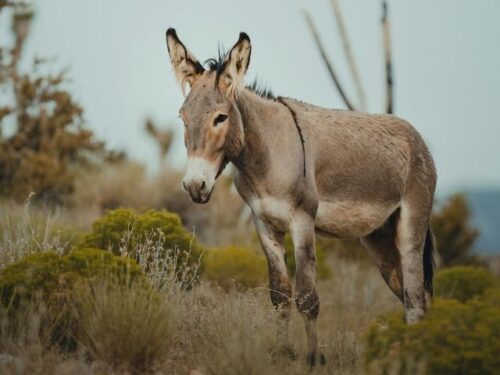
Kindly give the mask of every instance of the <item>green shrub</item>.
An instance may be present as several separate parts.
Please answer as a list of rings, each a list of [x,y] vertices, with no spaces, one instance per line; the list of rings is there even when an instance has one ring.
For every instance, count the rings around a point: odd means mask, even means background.
[[[181,267],[185,266],[191,271],[201,274],[202,268],[200,261],[202,249],[194,240],[192,235],[185,230],[178,215],[164,210],[148,210],[140,215],[131,209],[120,208],[109,212],[94,223],[91,232],[83,239],[83,246],[111,249],[116,254],[126,254],[136,259],[147,257],[148,250],[160,248],[163,257],[175,256],[175,264],[182,272]]]
[[[321,241],[316,241],[316,267],[317,277],[320,279],[326,279],[330,277],[331,271],[326,262],[326,253]],[[295,275],[296,268],[294,247],[290,236],[288,234],[285,238],[286,260],[287,264],[288,272],[291,276]]]
[[[500,365],[500,307],[479,299],[474,299],[464,303],[454,300],[444,300],[436,299],[425,320],[413,325],[404,324],[401,313],[390,315],[374,324],[369,328],[365,337],[366,341],[366,362],[370,373],[418,373],[441,374],[497,374]]]
[[[210,280],[215,282],[221,286],[227,288],[233,287],[235,285],[239,288],[245,289],[259,286],[266,283],[267,279],[267,266],[265,257],[249,249],[235,246],[218,249],[213,249],[207,252],[205,263],[206,263],[205,276]]]
[[[132,259],[116,256],[107,251],[95,249],[80,249],[63,256],[48,252],[30,255],[4,269],[0,275],[0,282],[1,304],[14,315],[27,304],[36,299],[42,299],[44,303],[58,322],[54,327],[53,334],[53,341],[70,347],[74,345],[71,330],[74,323],[70,317],[70,303],[73,297],[73,293],[86,281],[94,279],[111,279],[123,284],[139,282],[146,284],[141,268]]]
[[[492,274],[486,269],[481,267],[467,266],[457,266],[439,271],[436,275],[434,281],[434,289],[436,296],[449,299],[455,299],[464,302],[475,297],[482,296],[486,290],[494,287],[498,282]]]
[[[464,194],[455,194],[450,197],[440,209],[432,214],[430,224],[436,239],[437,248],[439,249],[440,262],[443,267],[468,264],[473,265],[481,264],[480,259],[472,253],[473,246],[480,232],[472,225],[471,218],[471,211],[466,198]]]
[[[496,287],[498,288],[493,288],[486,290],[484,294],[480,299],[491,305],[500,308],[500,288]]]

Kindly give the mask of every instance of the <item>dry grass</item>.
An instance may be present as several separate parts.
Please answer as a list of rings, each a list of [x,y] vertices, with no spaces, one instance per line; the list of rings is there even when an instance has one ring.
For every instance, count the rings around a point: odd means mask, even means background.
[[[35,323],[25,324],[29,333],[13,337],[2,336],[2,353],[0,357],[0,373],[30,373],[36,367],[36,373],[98,374],[105,373],[142,373],[147,371],[162,374],[188,374],[195,369],[206,374],[302,374],[309,371],[305,363],[305,337],[302,319],[296,311],[292,312],[290,336],[299,358],[293,361],[273,353],[276,349],[275,324],[276,315],[269,300],[265,287],[245,292],[232,291],[227,292],[203,282],[188,292],[180,287],[175,276],[162,280],[162,289],[154,294],[151,290],[98,284],[80,294],[76,308],[80,317],[80,348],[76,353],[64,354],[49,348],[44,333],[36,323],[42,310],[32,309],[24,318]],[[320,316],[318,321],[321,349],[327,357],[327,365],[314,371],[319,374],[341,374],[360,373],[361,369],[362,348],[360,337],[368,323],[378,314],[399,306],[374,268],[331,256],[330,260],[333,264],[333,277],[317,284],[322,302]]]
[[[124,161],[105,165],[104,167],[94,170],[81,170],[77,175],[75,182],[75,190],[71,200],[74,207],[77,212],[84,210],[92,211],[99,215],[106,209],[113,209],[119,207],[128,207],[140,209],[146,207],[156,207],[158,193],[154,192],[150,182],[151,178],[147,175],[146,170],[143,165],[132,161]]]
[[[186,289],[181,278],[164,270],[176,268],[159,259],[154,243],[141,249],[140,263],[147,271],[154,293],[140,289],[94,285],[91,292],[83,291],[74,307],[81,318],[80,347],[76,352],[62,353],[47,344],[45,332],[35,326],[44,310],[35,306],[24,315],[29,334],[0,336],[0,374],[112,374],[154,372],[158,374],[189,374],[196,370],[204,374],[302,374],[310,372],[305,363],[306,341],[302,318],[294,309],[290,325],[290,338],[299,359],[293,361],[276,354],[275,315],[266,288],[259,288],[244,292],[234,289],[224,290],[205,281]],[[3,229],[0,244],[0,267],[4,267],[29,252],[60,248],[62,253],[70,238],[66,229],[61,232],[57,228],[70,228],[69,234],[89,230],[91,222],[105,209],[117,205],[133,206],[139,209],[149,207],[168,208],[178,212],[190,229],[196,225],[196,234],[202,243],[220,246],[232,243],[255,246],[256,239],[252,223],[236,225],[243,205],[226,179],[220,180],[211,202],[203,207],[192,205],[179,187],[180,173],[166,170],[159,176],[147,176],[138,166],[127,165],[113,166],[78,181],[74,207],[58,209],[49,216],[46,210],[26,216],[25,207],[1,203],[0,225]],[[362,372],[362,348],[360,336],[373,318],[386,311],[401,307],[370,262],[360,261],[358,253],[346,257],[339,249],[330,250],[326,245],[332,277],[318,282],[321,310],[318,322],[321,349],[327,358],[327,365],[311,372],[319,374],[350,374]],[[17,217],[15,226],[5,224],[13,217]],[[3,319],[3,326],[14,323]]]
[[[309,371],[305,364],[305,335],[302,319],[295,310],[292,314],[290,336],[294,347],[300,358],[294,361],[272,353],[276,350],[275,323],[276,315],[270,303],[267,290],[259,289],[244,293],[234,291],[227,293],[204,284],[188,295],[178,299],[176,305],[183,323],[183,336],[190,339],[178,346],[177,353],[183,353],[180,360],[172,363],[170,370],[174,373],[186,373],[187,369],[195,368],[207,374],[302,374]],[[361,360],[362,348],[360,342],[360,336],[369,322],[378,314],[398,307],[398,302],[385,285],[377,271],[371,267],[360,267],[348,260],[331,258],[332,262],[336,263],[333,279],[322,281],[317,285],[322,302],[321,313],[318,321],[321,348],[327,358],[328,363],[325,367],[316,369],[315,373],[321,374],[342,373],[358,373],[361,369]]]
[[[74,309],[78,323],[76,337],[81,349],[87,353],[91,359],[103,362],[117,370],[128,370],[139,373],[159,367],[161,362],[165,358],[175,332],[175,328],[170,320],[170,309],[165,300],[152,289],[140,284],[122,285],[111,282],[105,282],[101,280],[85,287],[76,294]]]
[[[53,251],[61,254],[67,251],[71,247],[72,233],[58,229],[54,226],[52,215],[39,212],[31,209],[29,197],[25,206],[20,206],[16,204],[0,202],[2,209],[0,212],[0,269],[19,260],[26,255],[36,252]]]

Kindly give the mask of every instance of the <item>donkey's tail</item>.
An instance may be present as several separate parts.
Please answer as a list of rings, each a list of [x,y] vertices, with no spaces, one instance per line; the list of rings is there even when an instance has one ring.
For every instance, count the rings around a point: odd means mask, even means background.
[[[425,242],[423,255],[424,289],[432,296],[433,294],[433,278],[435,263],[435,237],[430,229],[428,227]]]

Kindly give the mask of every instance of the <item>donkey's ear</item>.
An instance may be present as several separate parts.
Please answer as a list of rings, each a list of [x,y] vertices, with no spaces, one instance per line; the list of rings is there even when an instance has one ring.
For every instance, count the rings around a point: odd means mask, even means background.
[[[176,77],[184,93],[185,84],[187,83],[191,86],[197,77],[204,72],[204,68],[198,61],[186,48],[177,35],[175,29],[169,28],[166,33],[167,46],[170,57]]]
[[[249,36],[245,33],[241,32],[237,41],[228,54],[223,66],[220,76],[220,81],[223,88],[226,92],[226,96],[235,98],[240,90],[244,87],[244,77],[249,65],[251,53],[251,44]]]

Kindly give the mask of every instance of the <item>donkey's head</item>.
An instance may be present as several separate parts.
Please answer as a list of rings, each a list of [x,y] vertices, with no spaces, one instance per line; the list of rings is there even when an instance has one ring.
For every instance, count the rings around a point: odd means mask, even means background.
[[[218,60],[208,60],[210,67],[206,70],[187,49],[179,39],[174,29],[168,29],[166,34],[168,50],[176,77],[184,93],[185,87],[189,86],[190,90],[180,110],[180,114],[185,126],[185,141],[188,157],[187,171],[183,179],[182,185],[196,203],[208,203],[216,179],[223,170],[227,162],[237,157],[243,148],[244,136],[242,120],[236,102],[239,92],[244,89],[244,75],[249,65],[251,50],[250,40],[247,34],[241,32],[239,39],[229,52]]]

